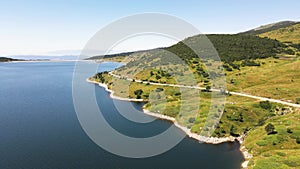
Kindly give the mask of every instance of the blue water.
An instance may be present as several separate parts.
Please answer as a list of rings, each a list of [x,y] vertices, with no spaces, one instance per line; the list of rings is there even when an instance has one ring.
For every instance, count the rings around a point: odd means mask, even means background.
[[[169,151],[163,154],[149,158],[135,159],[121,157],[110,153],[97,146],[85,133],[81,127],[76,115],[73,104],[72,95],[72,77],[74,66],[74,62],[46,63],[0,63],[0,168],[5,169],[120,169],[189,169],[193,168],[202,169],[235,169],[239,168],[243,158],[239,150],[239,144],[235,143],[226,143],[218,145],[200,144],[194,140],[186,138],[179,144]],[[111,126],[120,132],[130,136],[141,137],[147,137],[155,135],[167,129],[171,125],[168,121],[157,120],[147,124],[143,124],[131,122],[119,114],[105,90],[93,84],[88,84],[90,88],[95,88],[98,103],[101,107],[107,120]],[[105,63],[101,65],[101,70],[111,70],[119,66],[119,64],[113,63]],[[133,103],[137,109],[141,109],[141,104]],[[119,101],[122,104],[133,104],[127,102]],[[87,78],[91,74],[86,74]],[[125,114],[127,110],[123,110]]]

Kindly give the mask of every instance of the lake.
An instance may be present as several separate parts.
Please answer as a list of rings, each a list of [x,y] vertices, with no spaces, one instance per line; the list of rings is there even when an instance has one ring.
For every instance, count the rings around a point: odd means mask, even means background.
[[[238,143],[224,143],[219,145],[201,144],[194,140],[186,137],[176,146],[171,150],[157,156],[146,158],[137,159],[121,157],[107,152],[92,141],[83,130],[77,118],[73,103],[72,94],[72,79],[75,62],[29,62],[27,63],[0,63],[0,169],[99,169],[193,169],[238,169],[243,159]],[[101,109],[109,124],[118,131],[127,135],[137,137],[148,137],[164,131],[171,126],[170,122],[162,120],[156,120],[150,123],[144,124],[132,122],[122,116],[114,106],[113,101],[109,96],[109,93],[102,88],[96,85],[87,83],[87,86],[95,90],[98,104],[101,105]],[[101,64],[100,71],[108,70],[112,70],[121,65],[117,63],[105,63]],[[142,103],[131,103],[124,101],[117,101],[121,104],[131,104],[141,111]],[[84,81],[92,74],[86,74],[82,80]],[[130,110],[121,110],[126,114]]]

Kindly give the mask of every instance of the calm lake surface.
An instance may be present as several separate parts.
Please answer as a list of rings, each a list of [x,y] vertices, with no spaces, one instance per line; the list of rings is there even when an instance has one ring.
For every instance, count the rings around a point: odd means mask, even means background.
[[[226,143],[218,145],[201,144],[194,140],[186,138],[179,144],[168,152],[154,157],[139,159],[124,158],[110,153],[97,146],[85,133],[81,127],[76,115],[73,104],[72,95],[72,77],[75,62],[42,62],[36,63],[0,63],[0,168],[3,169],[238,169],[243,159],[238,143]],[[162,120],[156,120],[150,123],[145,124],[135,123],[128,120],[118,113],[109,95],[104,89],[92,84],[86,84],[90,87],[95,89],[98,103],[101,107],[103,113],[106,118],[113,127],[120,132],[130,136],[143,137],[147,137],[155,135],[165,130],[172,124]],[[116,63],[101,63],[100,71],[111,70],[121,65]],[[123,104],[133,104],[137,109],[141,109],[141,105],[137,103],[132,103],[120,101]],[[86,74],[86,78],[90,76],[90,74]]]

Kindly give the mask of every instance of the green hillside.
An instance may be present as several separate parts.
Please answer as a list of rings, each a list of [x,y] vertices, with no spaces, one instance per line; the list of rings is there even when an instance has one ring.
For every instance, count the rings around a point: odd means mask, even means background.
[[[208,57],[216,53],[209,48],[196,48],[197,51],[192,51],[188,46],[195,48],[199,43],[203,43],[203,35],[197,35],[186,39],[170,47],[117,55],[116,58],[130,60],[127,64],[113,71],[114,76],[106,72],[98,73],[89,79],[91,80],[107,84],[108,88],[114,91],[114,95],[125,98],[142,99],[146,101],[144,108],[152,112],[174,117],[179,124],[189,128],[191,132],[206,136],[223,137],[247,135],[243,144],[253,156],[249,163],[249,168],[254,169],[277,168],[300,168],[299,155],[300,146],[299,109],[283,105],[230,94],[222,91],[222,86],[211,81],[221,80],[222,74],[216,71],[213,75],[208,69],[209,65],[221,67],[211,59],[203,60],[199,59],[195,52]],[[264,38],[258,36],[237,34],[238,35],[206,35],[219,54],[225,71],[226,85],[228,90],[276,99],[299,104],[300,67],[299,52],[294,44],[280,42],[274,39]],[[184,86],[199,86],[203,89],[185,88],[183,93],[181,88],[163,84],[180,84]],[[226,104],[213,105],[211,98],[214,97],[215,102],[221,102],[226,94]],[[151,83],[158,83],[164,85],[159,85]],[[211,88],[221,90],[215,91]]]
[[[248,59],[254,59],[272,57],[276,56],[278,54],[285,53],[286,45],[275,40],[248,35],[233,35],[213,34],[211,35],[207,35],[207,37],[211,42],[214,46],[218,53],[222,61],[229,63],[236,61]],[[198,57],[184,44],[188,44],[190,46],[195,46],[200,40],[202,35],[195,36],[185,39],[184,41],[165,49],[169,51],[184,59],[188,59]],[[209,56],[210,53],[204,53]]]
[[[207,36],[217,51],[222,61],[227,63],[231,63],[234,61],[247,60],[263,58],[274,57],[280,54],[287,54],[288,46],[282,43],[272,39],[264,38],[259,37],[250,35],[243,35],[235,34],[237,35],[217,34],[213,34],[209,35],[199,35],[188,38],[176,44],[166,48],[154,49],[150,50],[133,52],[125,53],[110,55],[105,55],[104,58],[114,58],[131,56],[132,57],[139,57],[145,55],[149,56],[154,53],[158,56],[166,55],[166,52],[161,52],[164,50],[171,52],[179,57],[184,60],[190,60],[191,58],[195,58],[199,57],[194,52],[198,52],[208,57],[213,54],[212,49],[208,49],[207,51],[199,51],[203,49],[203,48],[198,51],[193,51],[186,45],[193,46],[197,46],[197,42],[198,43],[202,41],[203,36]],[[98,59],[103,58],[100,56],[96,56],[88,59]]]
[[[271,39],[275,39],[281,42],[288,42],[296,44],[300,44],[300,23],[293,25],[283,28],[278,29],[264,33],[258,35],[258,36],[263,37],[267,37]]]

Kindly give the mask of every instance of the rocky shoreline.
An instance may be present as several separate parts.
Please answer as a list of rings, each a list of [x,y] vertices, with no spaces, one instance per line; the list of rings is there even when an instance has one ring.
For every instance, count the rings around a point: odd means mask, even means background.
[[[148,115],[159,119],[166,120],[173,122],[175,126],[179,128],[181,130],[186,133],[187,136],[200,142],[200,143],[213,144],[219,144],[227,142],[231,142],[238,141],[241,145],[243,144],[245,135],[243,135],[239,137],[231,137],[233,136],[221,138],[215,137],[207,137],[199,135],[195,133],[192,133],[187,127],[181,126],[181,125],[177,123],[176,119],[172,117],[156,113],[151,112],[148,110],[143,108],[143,113],[147,114]],[[110,97],[113,99],[134,102],[146,102],[142,99],[122,98],[123,97],[114,96],[114,91],[110,90],[107,85],[96,81],[93,81],[87,78],[87,82],[93,83],[98,85],[101,87],[105,88],[106,91],[110,92]],[[245,160],[241,165],[241,169],[246,169],[250,159],[252,158],[252,156],[248,151],[245,146],[240,146],[240,150],[243,154]]]

